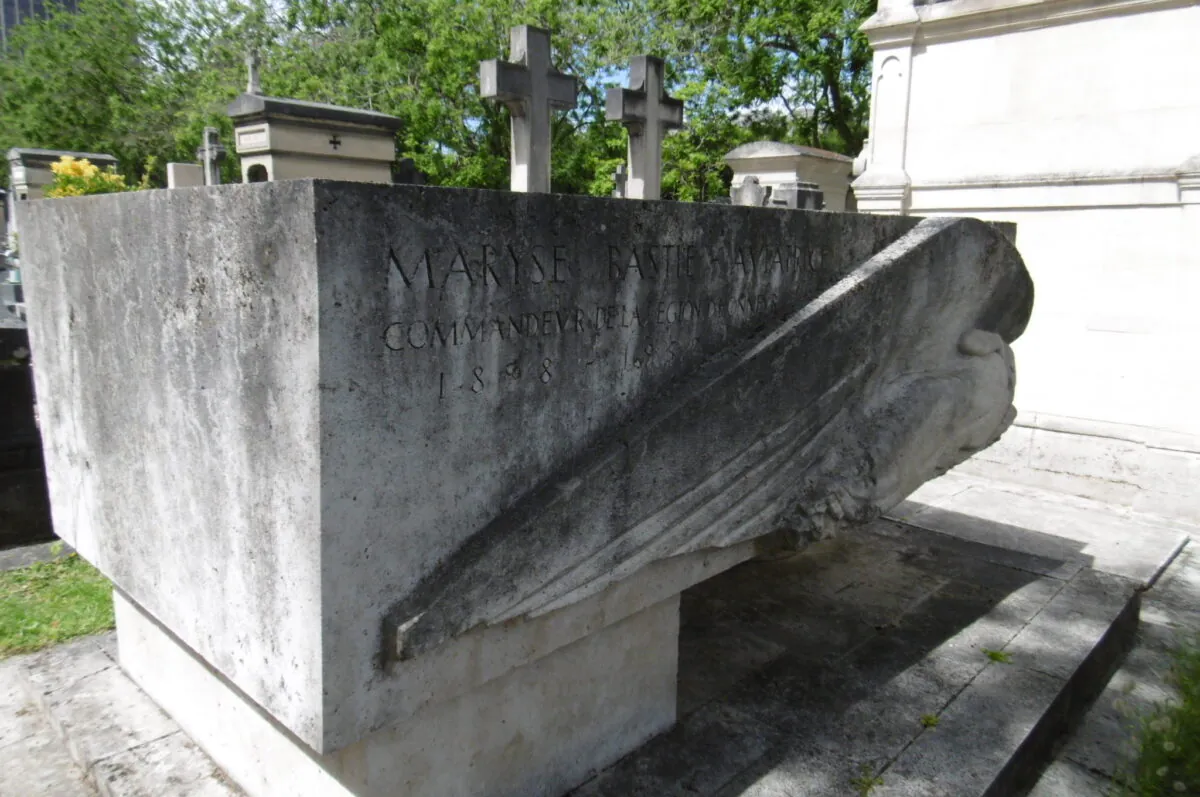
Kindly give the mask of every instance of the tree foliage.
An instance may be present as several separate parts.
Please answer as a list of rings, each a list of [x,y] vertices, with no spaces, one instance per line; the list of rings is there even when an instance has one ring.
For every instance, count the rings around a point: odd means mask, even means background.
[[[218,125],[228,141],[232,130],[223,110],[245,86],[244,55],[253,48],[261,55],[264,93],[384,111],[404,120],[396,146],[438,185],[506,187],[509,135],[508,111],[478,97],[478,64],[482,59],[507,57],[509,27],[526,22],[553,30],[557,68],[579,76],[579,106],[554,120],[552,188],[560,192],[602,194],[612,191],[612,173],[625,158],[625,130],[604,120],[605,88],[621,83],[629,57],[648,52],[668,59],[671,91],[686,100],[687,126],[665,142],[664,195],[685,200],[706,200],[728,192],[722,156],[740,143],[763,138],[789,140],[856,153],[864,137],[869,55],[856,31],[872,0],[283,0],[82,0],[76,13],[62,12],[19,26],[0,62],[0,147],[27,146],[109,152],[117,156],[125,173],[133,179],[148,166],[174,160],[192,161],[205,125]],[[236,179],[237,165],[230,162],[226,179]]]

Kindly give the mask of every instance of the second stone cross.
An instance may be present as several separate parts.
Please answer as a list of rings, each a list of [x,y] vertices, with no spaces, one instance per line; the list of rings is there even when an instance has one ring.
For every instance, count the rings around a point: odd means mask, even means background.
[[[483,99],[499,100],[509,107],[511,115],[511,171],[510,186],[512,191],[549,193],[550,187],[551,109],[570,109],[576,106],[576,84],[574,76],[560,74],[552,67],[549,31],[531,26],[517,26],[510,30],[510,63],[494,59],[480,62],[480,94]]]
[[[680,128],[683,124],[683,102],[666,94],[664,83],[664,61],[650,56],[636,56],[631,61],[629,75],[630,89],[610,88],[606,98],[606,118],[610,121],[619,121],[627,127],[629,136],[628,156],[629,170],[624,196],[637,199],[661,199],[662,150],[663,140],[666,130]]]

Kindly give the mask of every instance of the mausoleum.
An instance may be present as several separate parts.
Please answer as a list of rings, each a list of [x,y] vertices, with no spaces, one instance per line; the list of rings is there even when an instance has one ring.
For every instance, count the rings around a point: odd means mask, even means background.
[[[234,125],[235,150],[240,158],[243,182],[258,182],[306,178],[318,178],[380,183],[392,183],[392,165],[396,158],[395,135],[402,122],[398,118],[374,111],[298,100],[263,96],[259,88],[256,62],[251,57],[248,89],[230,104],[227,112]]]
[[[773,193],[782,188],[799,184],[814,184],[823,196],[823,209],[838,212],[854,210],[853,197],[850,193],[850,180],[852,159],[842,154],[816,148],[781,142],[763,141],[744,144],[729,152],[723,159],[733,171],[731,184],[734,188],[741,186],[747,177],[755,177],[762,188],[771,188]]]

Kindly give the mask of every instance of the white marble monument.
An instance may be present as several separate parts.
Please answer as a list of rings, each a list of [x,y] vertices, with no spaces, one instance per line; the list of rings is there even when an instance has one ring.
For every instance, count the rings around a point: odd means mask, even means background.
[[[741,145],[724,156],[724,161],[732,170],[731,189],[740,187],[749,176],[755,178],[760,186],[771,189],[772,193],[802,184],[813,184],[822,194],[824,210],[839,212],[854,210],[850,187],[852,159],[842,154],[820,149],[782,142],[760,141]]]
[[[1200,523],[1200,413],[1195,412],[1200,383],[1193,343],[1200,335],[1194,297],[1200,294],[1200,136],[1200,61],[1195,52],[1200,36],[1200,4],[1170,0],[1105,0],[1076,4],[1045,0],[888,0],[863,28],[874,50],[869,144],[863,151],[864,170],[852,186],[861,211],[896,214],[971,216],[1018,223],[1018,243],[1039,286],[1039,309],[1018,349],[1023,368],[1016,402],[1022,413],[1004,441],[963,466],[977,473],[1057,489],[1139,511]]]
[[[488,60],[480,64],[480,97],[501,102],[508,107],[511,117],[511,156],[510,189],[515,192],[549,193],[550,189],[551,161],[551,113],[555,110],[567,110],[575,107],[577,100],[575,77],[558,73],[552,66],[550,35],[548,31],[523,24],[510,30],[510,61]]]
[[[661,199],[661,192],[663,139],[668,130],[682,128],[684,120],[683,101],[667,96],[664,80],[666,67],[661,59],[644,55],[632,58],[629,69],[629,88],[609,88],[606,98],[606,119],[621,122],[628,130],[628,172],[623,194],[625,198],[642,199]]]
[[[251,797],[556,797],[675,723],[680,592],[767,549],[795,549],[881,515],[922,483],[994,441],[1011,422],[1015,367],[1009,343],[1021,335],[1032,308],[1033,287],[1016,250],[995,227],[969,220],[928,220],[480,190],[298,180],[24,204],[32,342],[55,530],[115,583],[120,664]],[[513,37],[527,72],[495,66],[504,96],[517,96],[525,73],[542,132],[549,132],[548,37],[520,28]],[[548,178],[548,150],[513,167],[525,189]]]

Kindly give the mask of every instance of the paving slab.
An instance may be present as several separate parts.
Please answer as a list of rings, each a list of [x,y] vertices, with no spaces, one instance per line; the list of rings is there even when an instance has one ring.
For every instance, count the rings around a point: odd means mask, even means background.
[[[921,487],[890,514],[898,519],[960,538],[980,542],[999,550],[1016,550],[1062,561],[1068,568],[1078,564],[1150,585],[1179,551],[1196,529],[1118,508],[1104,503],[1025,486],[975,478],[952,472]],[[1069,577],[1069,570],[1049,574]]]
[[[1060,679],[1023,668],[991,663],[940,715],[938,727],[925,730],[891,765],[878,772],[881,782],[872,793],[873,797],[925,797],[929,795],[984,795],[1042,717],[1063,686]]]
[[[93,778],[102,797],[235,797],[241,797],[242,793],[181,730],[98,761],[93,768]]]
[[[0,663],[0,793],[0,797],[134,797],[240,797],[241,793],[182,732],[118,667],[114,633],[85,638]]]
[[[1112,784],[1108,779],[1095,773],[1084,767],[1067,760],[1056,760],[1047,769],[1028,797],[1081,797],[1085,795],[1105,795]]]
[[[1200,631],[1200,557],[1195,543],[1191,541],[1168,566],[1153,586],[1142,594],[1139,626],[1132,650],[1078,725],[1061,744],[1057,759],[1051,763],[1030,793],[1030,797],[1072,797],[1076,795],[1109,793],[1115,779],[1131,767],[1136,751],[1132,740],[1143,716],[1177,695],[1169,677],[1173,651],[1180,641]]]
[[[74,764],[64,743],[54,732],[46,717],[25,688],[19,662],[10,660],[0,663],[0,797],[95,797],[96,793],[88,784],[83,771]]]
[[[70,554],[74,550],[61,541],[52,541],[14,547],[0,550],[0,572],[28,566],[35,563],[49,561],[58,557]]]
[[[866,772],[883,780],[871,793],[972,796],[1012,781],[1013,757],[1034,768],[1086,691],[1068,688],[1083,675],[1091,689],[1100,690],[1122,638],[1112,639],[1116,617],[1129,618],[1136,582],[1077,561],[1078,567],[1060,567],[1071,549],[996,552],[984,543],[883,519],[868,529],[818,544],[800,555],[746,564],[689,590],[683,597],[680,657],[680,719],[676,727],[600,773],[573,793],[577,797],[660,795],[768,797],[854,794]],[[6,709],[0,724],[0,756],[28,755],[27,747],[41,745],[45,772],[5,766],[0,795],[52,794],[115,797],[233,797],[240,792],[116,666],[114,636],[108,633],[0,664],[0,699],[10,706],[22,698],[9,682],[25,683],[71,746],[60,743],[42,714]],[[1122,738],[1124,713],[1170,694],[1161,665],[1177,632],[1196,625],[1198,569],[1172,566],[1148,593],[1140,644],[1102,694],[1092,714],[1039,784],[1044,797],[1055,797],[1078,784],[1107,776],[1098,768]],[[1008,663],[993,662],[986,650],[1005,651]]]
[[[78,761],[89,769],[100,760],[176,732],[179,728],[163,711],[145,697],[119,668],[113,667],[82,679],[74,685],[47,698],[50,715],[61,723],[62,732]]]
[[[703,715],[706,738],[755,739],[718,767],[707,760],[717,752],[683,729],[656,739],[576,790],[575,796],[684,794],[720,797],[835,796],[857,793],[867,778],[881,777],[871,795],[1003,795],[1011,784],[1031,785],[1052,747],[1052,738],[1103,686],[1136,628],[1136,582],[1092,569],[1083,562],[1061,569],[1062,559],[1015,550],[998,558],[981,543],[885,520],[789,559],[749,563],[695,588],[684,599],[684,629],[700,629],[703,639],[738,638],[752,624],[756,639],[771,639],[729,658],[736,664],[722,693],[715,678],[707,682],[709,699],[681,721],[680,730]],[[718,671],[723,645],[683,645],[680,673],[691,671],[698,656],[709,671]],[[707,774],[699,779],[684,776],[694,765]],[[987,651],[1001,652],[1007,663],[993,662]]]

